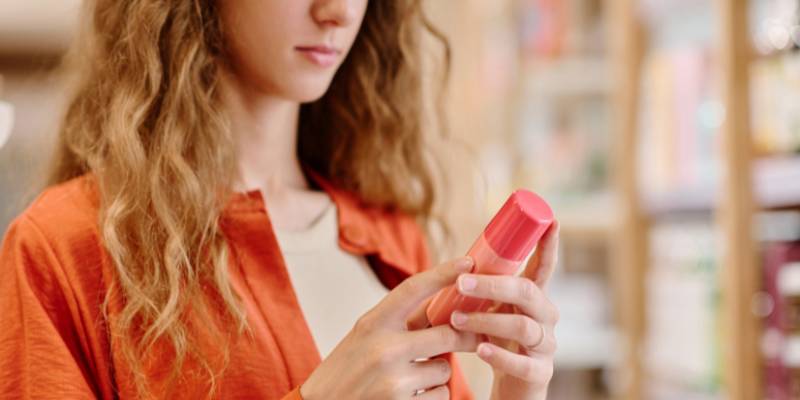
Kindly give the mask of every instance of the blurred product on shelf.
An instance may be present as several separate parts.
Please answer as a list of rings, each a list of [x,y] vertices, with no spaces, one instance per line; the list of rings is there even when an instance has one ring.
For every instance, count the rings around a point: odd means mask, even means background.
[[[713,1],[686,1],[640,0],[641,11],[648,28],[648,46],[642,68],[642,81],[639,87],[640,99],[639,138],[639,186],[645,199],[661,198],[672,193],[690,193],[704,189],[717,180],[720,161],[718,133],[725,115],[725,110],[719,97],[714,37],[716,22]]]
[[[532,186],[556,203],[569,203],[585,199],[587,194],[602,192],[608,189],[608,157],[609,147],[608,138],[609,108],[607,100],[601,97],[585,97],[566,100],[531,98],[522,107],[520,129],[518,137],[519,149],[530,149],[531,155],[522,159],[518,172]]]
[[[756,55],[751,70],[751,81],[753,128],[756,154],[760,156],[793,153],[800,153],[800,0],[753,0],[750,5],[752,21],[750,31]]]
[[[718,14],[719,10],[714,0],[635,0],[638,14],[647,27],[647,39],[650,43],[651,48],[666,49],[674,49],[691,47],[700,48],[707,48],[715,45],[719,24]]]
[[[753,64],[751,74],[752,85],[751,89],[753,102],[752,106],[753,126],[757,155],[763,156],[779,154],[800,153],[800,51],[795,51],[790,53],[778,54],[756,60]]]
[[[762,231],[767,231],[769,236],[763,247],[764,273],[764,289],[758,309],[759,315],[763,317],[764,326],[761,347],[765,363],[765,400],[787,400],[800,398],[800,212],[786,211],[761,216],[762,222]],[[769,229],[764,228],[768,223]]]
[[[754,163],[754,195],[760,206],[766,208],[784,208],[797,206],[800,201],[800,155],[776,156],[758,159]]]
[[[718,180],[719,158],[718,132],[724,118],[724,108],[714,92],[714,63],[710,49],[703,47],[696,48],[686,47],[674,49],[652,50],[645,63],[641,88],[642,98],[642,116],[640,120],[640,161],[642,167],[639,171],[640,186],[645,193],[652,196],[664,195],[672,192],[701,190]]]
[[[710,210],[715,205],[721,164],[719,130],[726,117],[726,111],[720,97],[719,67],[713,40],[713,31],[695,21],[699,18],[710,18],[708,9],[713,3],[706,0],[688,6],[685,1],[667,2],[656,0],[642,0],[644,14],[650,26],[652,39],[643,66],[639,127],[640,166],[639,179],[642,195],[650,211],[679,210]],[[800,153],[800,53],[795,45],[771,46],[768,53],[755,59],[751,66],[751,111],[757,168],[754,183],[759,204],[769,207],[796,204],[800,191],[794,189],[799,165],[794,154]],[[800,40],[800,27],[798,23],[798,1],[757,0],[753,4],[753,42],[768,42],[769,27],[777,24],[792,32]]]
[[[520,2],[522,12],[520,12],[520,28],[522,40],[522,47],[525,52],[535,56],[544,57],[557,56],[564,50],[566,33],[569,29],[566,19],[567,2],[556,0],[527,0]]]
[[[759,55],[770,55],[800,49],[800,0],[750,0],[749,5],[751,18],[750,33],[753,38],[753,47]]]
[[[759,213],[756,218],[757,224],[757,234],[760,241],[764,243],[789,242],[800,241],[800,211],[790,210],[784,211],[767,211]]]
[[[751,88],[753,128],[756,156],[767,156],[800,153],[800,0],[751,0],[750,9],[752,22],[750,29],[755,56],[751,68]]]
[[[599,1],[570,0],[566,1],[520,0],[518,4],[521,61],[516,130],[517,180],[535,188],[555,204],[556,209],[575,208],[574,203],[585,204],[589,195],[609,191],[608,170],[610,111],[610,73],[607,60],[604,4]]]
[[[606,42],[603,38],[604,20],[601,16],[603,7],[602,2],[598,0],[519,0],[518,5],[518,14],[522,50],[526,57],[540,60],[550,58],[555,58],[574,53],[589,54],[603,53]]]
[[[660,223],[650,231],[650,266],[646,282],[646,301],[648,313],[648,334],[645,341],[645,357],[649,381],[648,398],[662,399],[692,398],[698,396],[714,396],[721,389],[720,328],[718,318],[720,314],[720,291],[718,277],[718,240],[711,222],[691,219],[673,221]]]

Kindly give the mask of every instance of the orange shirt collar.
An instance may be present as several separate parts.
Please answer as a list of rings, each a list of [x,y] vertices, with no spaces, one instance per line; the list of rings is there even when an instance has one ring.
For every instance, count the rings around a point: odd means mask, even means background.
[[[365,205],[356,195],[348,191],[338,188],[334,184],[307,165],[303,165],[304,170],[314,183],[327,193],[337,208],[338,234],[338,243],[342,249],[352,254],[361,255],[376,255],[390,267],[408,275],[412,275],[416,272],[412,260],[408,255],[398,251],[396,246],[389,244],[399,239],[387,236],[386,229],[378,229],[378,225],[393,217],[382,210]],[[227,207],[226,211],[254,211],[267,213],[262,193],[258,190],[252,190],[244,193],[234,193],[233,197]]]

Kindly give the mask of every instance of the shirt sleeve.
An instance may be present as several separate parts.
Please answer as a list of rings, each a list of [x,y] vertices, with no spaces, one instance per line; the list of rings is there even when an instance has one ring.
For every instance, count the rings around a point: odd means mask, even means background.
[[[65,293],[65,283],[56,271],[60,269],[57,258],[41,232],[32,221],[23,214],[11,226],[5,236],[0,252],[0,327],[0,385],[0,398],[31,399],[92,399],[98,397],[88,379],[88,370],[80,361],[79,340],[70,316],[69,308]]]

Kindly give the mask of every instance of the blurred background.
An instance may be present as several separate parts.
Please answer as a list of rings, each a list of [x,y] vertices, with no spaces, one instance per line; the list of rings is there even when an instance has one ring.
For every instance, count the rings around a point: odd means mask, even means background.
[[[555,373],[550,399],[800,399],[800,0],[428,0],[426,4],[430,17],[450,38],[454,60],[446,107],[452,137],[464,146],[449,147],[442,157],[464,175],[450,180],[451,200],[442,209],[457,226],[453,245],[442,251],[441,258],[463,254],[512,189],[531,188],[552,203],[563,228],[560,265],[548,292],[561,310]],[[37,193],[64,99],[63,89],[51,73],[76,28],[80,0],[0,0],[0,101],[13,105],[15,122],[5,146],[0,120],[0,231]],[[488,398],[492,373],[476,357],[460,355],[477,399]]]

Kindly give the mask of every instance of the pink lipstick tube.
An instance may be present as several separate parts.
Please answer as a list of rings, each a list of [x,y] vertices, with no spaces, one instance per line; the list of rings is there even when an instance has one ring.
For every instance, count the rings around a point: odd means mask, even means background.
[[[475,266],[472,273],[492,275],[512,275],[517,272],[521,264],[532,251],[553,222],[553,212],[545,201],[532,192],[519,189],[511,195],[472,246],[467,254],[475,260]],[[486,312],[494,301],[460,295],[454,283],[438,292],[426,309],[426,314],[432,326],[447,324],[453,311],[472,312]]]

